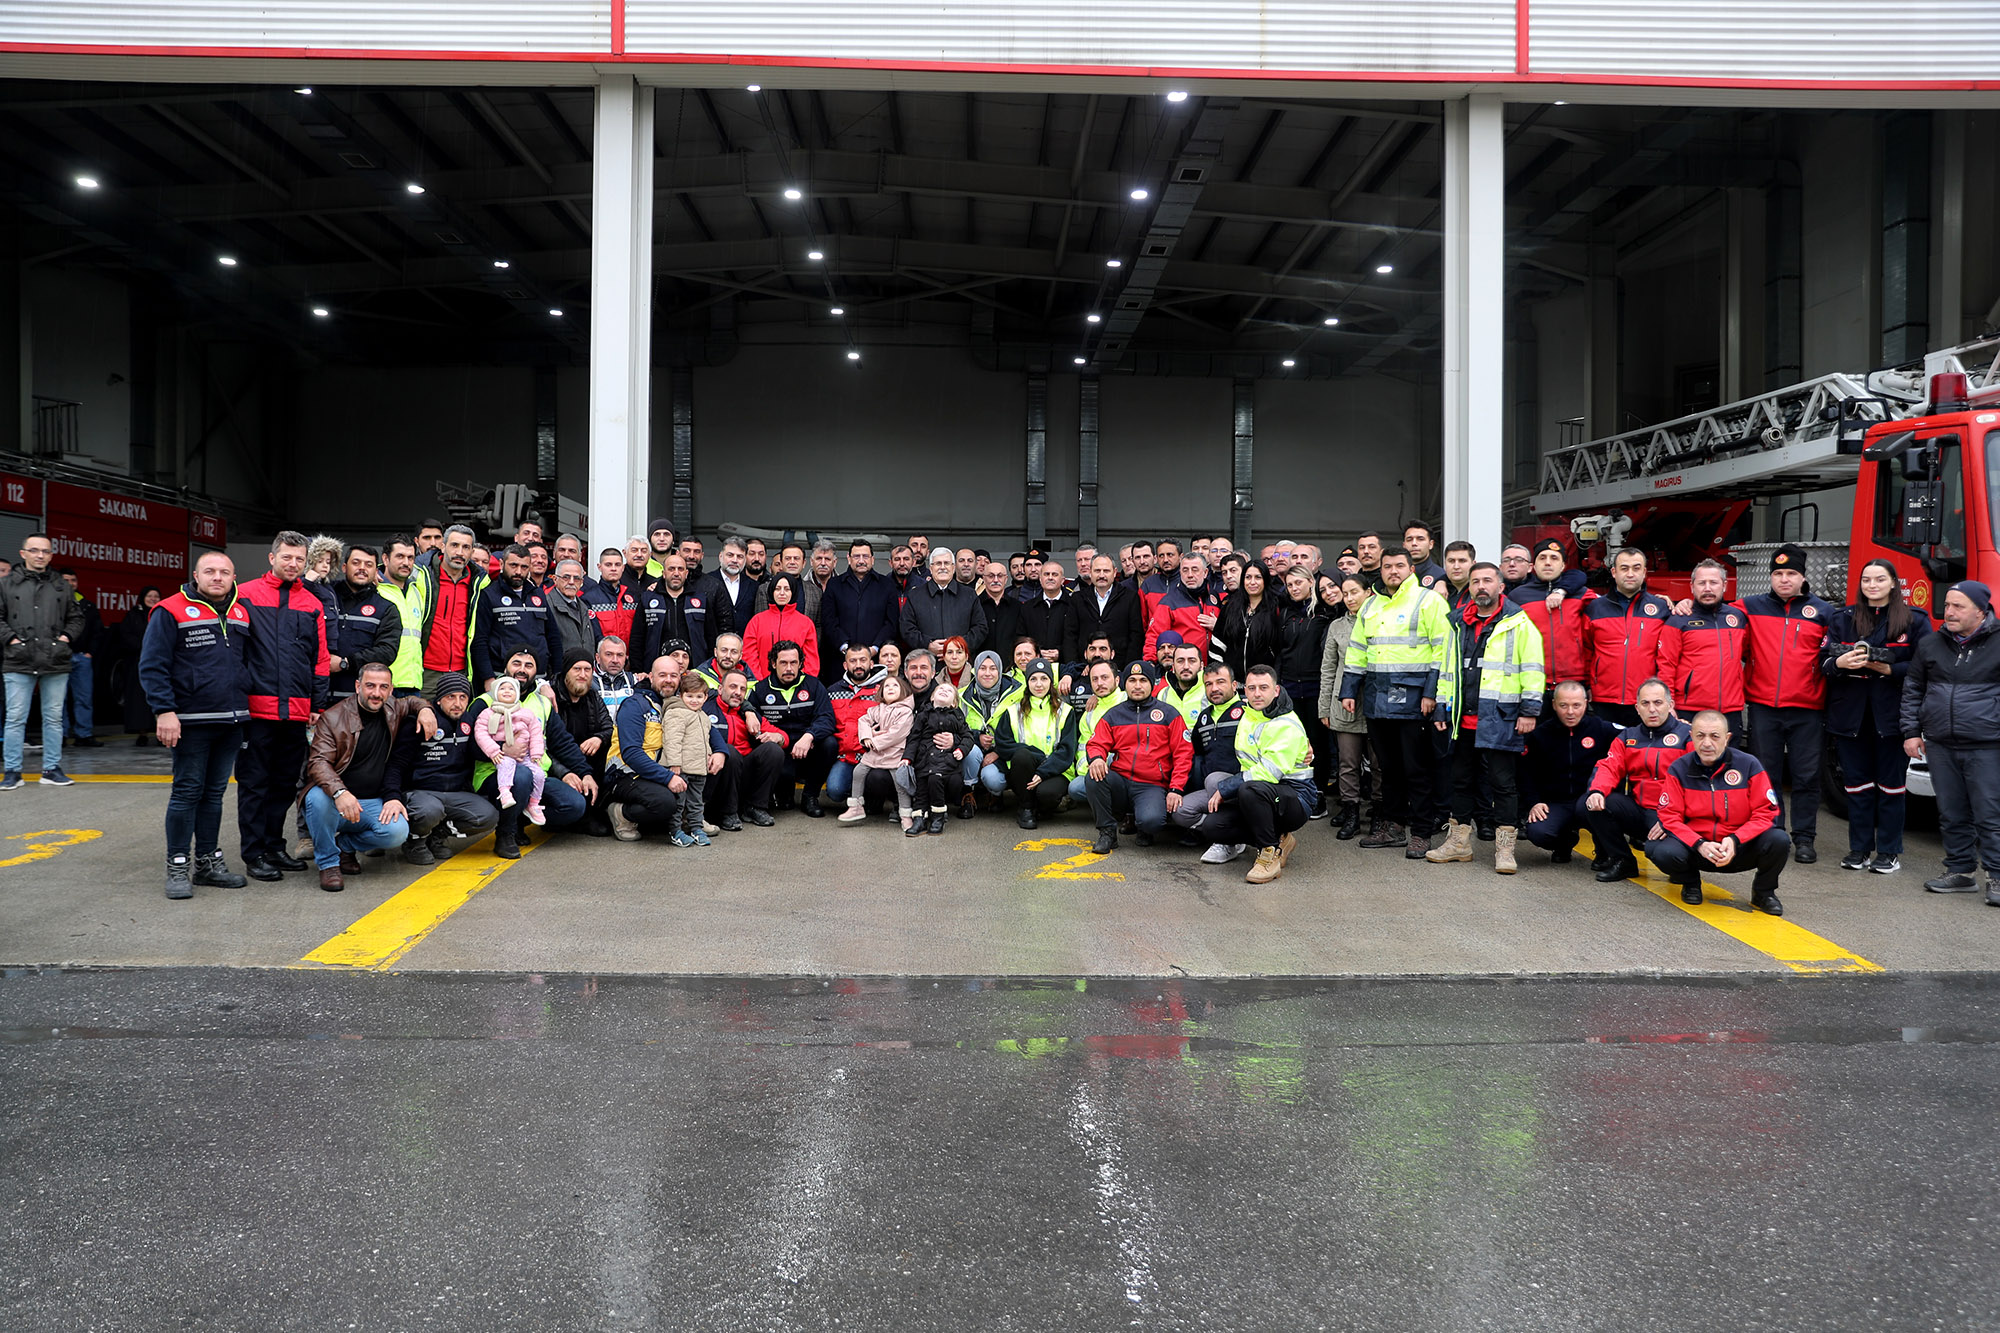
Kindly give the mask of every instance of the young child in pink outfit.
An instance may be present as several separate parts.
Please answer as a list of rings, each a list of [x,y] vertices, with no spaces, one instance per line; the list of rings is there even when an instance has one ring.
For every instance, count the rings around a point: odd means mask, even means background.
[[[907,682],[900,675],[888,675],[879,687],[878,702],[867,710],[857,726],[862,752],[857,762],[847,810],[838,817],[838,822],[851,824],[865,820],[863,790],[868,768],[893,772],[904,765],[903,751],[913,719],[913,703]],[[912,815],[907,805],[902,805],[899,793],[900,816],[904,827],[908,828]]]
[[[546,749],[543,722],[533,711],[521,705],[518,681],[503,676],[495,680],[492,689],[493,701],[480,716],[474,738],[481,750],[495,765],[499,804],[504,810],[516,804],[512,789],[518,761],[502,752],[505,745],[524,744],[533,789],[524,809],[528,819],[537,826],[546,823],[542,807],[545,775],[540,763]]]

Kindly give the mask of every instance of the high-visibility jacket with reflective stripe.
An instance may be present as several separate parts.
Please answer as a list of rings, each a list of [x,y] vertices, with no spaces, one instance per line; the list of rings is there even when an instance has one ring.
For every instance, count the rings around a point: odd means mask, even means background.
[[[1531,618],[1518,606],[1509,606],[1489,632],[1479,656],[1479,699],[1460,699],[1463,680],[1460,650],[1451,651],[1438,689],[1438,708],[1448,714],[1454,739],[1462,729],[1467,710],[1475,717],[1476,748],[1509,750],[1518,754],[1525,749],[1526,737],[1515,730],[1518,718],[1540,716],[1545,686],[1542,636]],[[1462,613],[1451,618],[1455,643],[1472,632]]]
[[[518,706],[530,710],[543,724],[545,736],[550,728],[550,719],[553,709],[551,702],[538,690],[529,688]],[[474,762],[473,787],[475,791],[495,774],[495,766],[482,750]],[[547,773],[552,767],[552,747],[545,746],[544,753],[538,764]],[[490,705],[493,701],[489,694],[480,694],[473,703],[481,706]]]
[[[1312,768],[1307,756],[1310,742],[1302,720],[1296,710],[1290,708],[1271,717],[1246,704],[1235,734],[1235,749],[1243,780],[1267,782],[1311,782]]]
[[[1094,734],[1098,721],[1112,708],[1125,698],[1121,690],[1101,699],[1093,696],[1082,711],[1079,721],[1075,761],[1069,775],[1072,779],[1083,775],[1088,768],[1089,757],[1085,751],[1085,742]]]
[[[1378,595],[1363,605],[1350,640],[1342,689],[1344,698],[1358,699],[1363,716],[1380,719],[1409,719],[1421,716],[1421,699],[1437,697],[1438,682],[1455,647],[1444,599],[1410,578],[1391,594]]]
[[[401,637],[396,657],[391,664],[394,687],[420,689],[423,684],[423,631],[427,614],[428,584],[414,572],[405,589],[398,589],[394,582],[385,578],[377,584],[377,592],[397,608],[401,624]]]

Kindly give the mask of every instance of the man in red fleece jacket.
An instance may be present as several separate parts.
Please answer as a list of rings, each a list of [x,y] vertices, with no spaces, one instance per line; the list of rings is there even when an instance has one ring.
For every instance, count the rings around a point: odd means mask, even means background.
[[[1647,841],[1646,852],[1660,870],[1680,884],[1683,901],[1693,906],[1702,903],[1701,875],[1706,871],[1733,873],[1754,870],[1752,906],[1777,917],[1784,914],[1775,890],[1792,847],[1787,833],[1776,826],[1779,804],[1765,770],[1751,753],[1730,747],[1729,723],[1721,712],[1706,709],[1692,719],[1691,751],[1669,767],[1657,802],[1662,837]]]

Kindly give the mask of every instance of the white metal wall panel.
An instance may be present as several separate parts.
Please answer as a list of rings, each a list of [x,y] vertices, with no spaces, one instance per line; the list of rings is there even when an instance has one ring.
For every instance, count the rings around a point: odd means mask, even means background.
[[[0,4],[0,42],[158,48],[314,48],[334,50],[384,50],[598,52],[609,50],[611,0],[7,0]]]
[[[1308,0],[883,0],[627,0],[627,52],[781,56],[818,59],[948,62],[998,66],[1106,66],[1308,71],[1511,72],[1514,68],[1515,7],[1511,0],[1413,0],[1371,5]]]
[[[1735,0],[1531,0],[1530,68],[1539,73],[1609,74],[1684,79],[1780,79],[1818,81],[2000,79],[2000,2],[1993,0]]]

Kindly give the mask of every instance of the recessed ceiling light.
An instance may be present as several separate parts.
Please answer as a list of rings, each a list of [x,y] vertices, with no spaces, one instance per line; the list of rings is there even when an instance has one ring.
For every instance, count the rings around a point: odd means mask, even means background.
[[[859,361],[861,358],[861,353],[857,350],[849,350],[846,354],[846,358],[851,361]]]
[[[1086,320],[1088,323],[1095,324],[1102,322],[1102,316],[1098,313],[1093,312],[1086,315]]]
[[[408,182],[404,187],[407,192],[412,195],[421,195],[425,193],[425,187],[418,183],[414,182]]]
[[[310,95],[314,92],[310,86],[302,86],[294,89],[294,92],[299,95]]]
[[[817,262],[824,259],[824,253],[819,250],[813,250],[808,252],[807,257],[809,260]]]
[[[1383,263],[1375,266],[1375,272],[1378,274],[1387,275],[1394,271],[1393,264]]]
[[[746,91],[752,94],[761,92],[761,84],[751,84],[746,86]]]
[[[1186,101],[1188,97],[1188,93],[1183,90],[1171,90],[1166,95],[1166,99],[1171,103],[1181,103]]]
[[[1552,105],[1559,106],[1565,106],[1569,104],[1567,101],[1561,100],[1556,100]]]
[[[330,310],[322,306],[315,306],[311,308],[311,312],[315,317],[326,318],[330,316]]]
[[[1330,327],[1336,326],[1340,323],[1340,319],[1335,316],[1328,316],[1323,321],[1324,325]]]
[[[846,313],[844,307],[838,306],[834,306],[830,308],[830,314],[837,317],[842,316]]]
[[[1144,188],[1135,188],[1130,191],[1130,198],[1135,201],[1143,201],[1149,197],[1149,191]]]
[[[1284,358],[1281,364],[1286,368],[1291,368],[1296,366],[1296,360],[1293,358]]]
[[[803,196],[802,191],[795,187],[787,188],[783,191],[783,197],[789,201],[797,201],[801,200]]]
[[[1114,258],[1106,261],[1106,268],[1118,269],[1122,267],[1122,260]]]
[[[496,259],[492,261],[494,268],[505,270],[511,267],[510,261],[503,259]]]
[[[92,176],[80,175],[75,178],[76,187],[87,190],[94,190],[100,187],[100,181]]]
[[[564,312],[560,307],[553,307],[548,310],[548,314],[552,317],[559,318],[563,316]]]
[[[221,265],[227,267],[232,267],[237,266],[238,262],[235,257],[228,255],[220,255],[217,262]]]
[[[1087,364],[1086,358],[1082,356],[1077,356],[1073,358],[1073,363],[1080,366]]]

